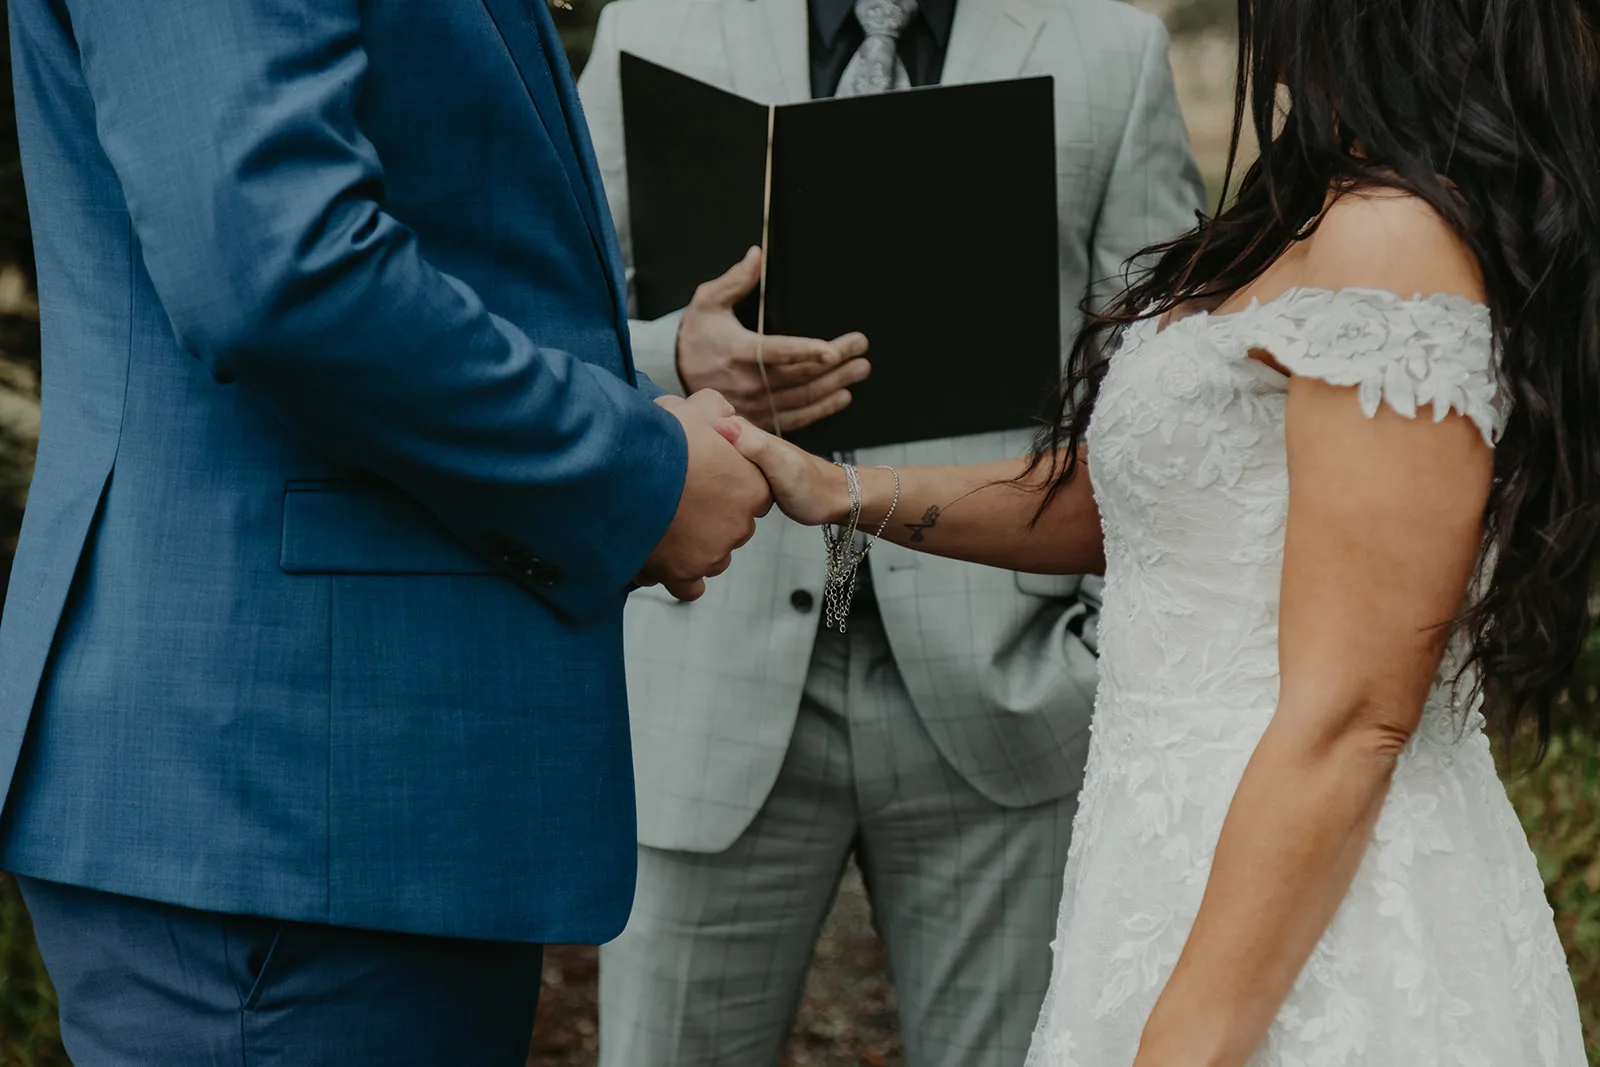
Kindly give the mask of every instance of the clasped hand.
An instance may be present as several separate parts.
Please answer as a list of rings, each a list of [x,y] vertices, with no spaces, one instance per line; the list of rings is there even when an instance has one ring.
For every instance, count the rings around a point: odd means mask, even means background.
[[[756,519],[770,511],[772,498],[763,474],[715,428],[718,421],[735,415],[733,407],[717,392],[705,389],[686,399],[665,395],[656,401],[680,421],[687,440],[687,468],[684,487],[674,518],[636,580],[636,585],[661,585],[679,600],[692,601],[705,594],[705,579],[722,573],[730,565],[732,553],[753,537]]]
[[[765,478],[773,501],[790,519],[803,525],[815,526],[845,521],[850,509],[844,471],[838,464],[808,452],[763,430],[746,419],[736,416],[717,419],[715,431],[735,447],[744,458],[757,467]]]
[[[688,441],[689,462],[685,486],[674,520],[636,581],[640,585],[662,585],[676,598],[690,602],[705,594],[705,579],[722,573],[730,566],[732,553],[753,537],[756,519],[766,514],[775,501],[789,518],[806,526],[841,522],[849,506],[840,466],[771,435],[735,413],[731,404],[713,390],[703,390],[686,399],[664,395],[656,401],[681,421]]]
[[[759,337],[740,323],[733,308],[760,284],[760,250],[754,249],[722,276],[700,286],[685,313],[679,330],[676,355],[679,376],[694,393],[687,399],[663,396],[657,402],[681,421],[688,441],[688,468],[683,493],[672,523],[636,580],[636,585],[660,585],[679,600],[692,601],[705,594],[705,580],[728,569],[733,552],[753,537],[756,519],[766,514],[774,501],[765,474],[753,464],[758,453],[782,468],[777,477],[803,470],[822,478],[837,474],[837,468],[773,438],[777,448],[765,449],[763,427],[772,429],[774,416],[784,430],[798,430],[842,409],[850,402],[849,387],[868,377],[867,338],[856,332],[831,341],[781,336]],[[752,434],[740,446],[738,427],[749,426]],[[789,514],[805,523],[810,508]]]

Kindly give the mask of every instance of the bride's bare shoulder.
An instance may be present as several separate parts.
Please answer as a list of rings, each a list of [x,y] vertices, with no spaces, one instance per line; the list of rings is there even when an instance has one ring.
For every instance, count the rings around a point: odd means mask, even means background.
[[[1304,242],[1302,265],[1305,285],[1326,289],[1369,288],[1389,290],[1401,296],[1449,294],[1484,302],[1485,294],[1481,271],[1469,248],[1431,204],[1415,196],[1393,189],[1350,190],[1334,198],[1316,229]]]

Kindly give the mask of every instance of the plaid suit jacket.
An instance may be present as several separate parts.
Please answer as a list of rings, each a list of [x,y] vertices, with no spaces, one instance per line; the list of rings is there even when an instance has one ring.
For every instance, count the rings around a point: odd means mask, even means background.
[[[652,589],[634,595],[626,614],[626,646],[642,841],[653,847],[713,852],[732,844],[766,798],[784,758],[817,629],[823,571],[821,536],[774,513],[702,601],[685,606]],[[869,557],[880,611],[899,667],[925,726],[945,757],[979,792],[1008,807],[1041,803],[1074,791],[1080,784],[1097,671],[1082,618],[1097,607],[1098,579],[1025,575],[928,556],[882,542]],[[1076,335],[1083,296],[1120,278],[1124,262],[1142,247],[1192,226],[1203,191],[1174,92],[1164,29],[1158,20],[1116,0],[960,0],[941,80],[947,84],[1049,74],[1055,78],[1063,339]],[[758,101],[785,104],[810,96],[806,0],[618,0],[604,10],[580,91],[631,280],[631,248],[618,57],[626,50]],[[868,450],[857,457],[864,464],[971,463],[1021,454],[1030,441],[1023,431]],[[673,357],[679,315],[630,323],[637,362],[659,385],[680,387]]]

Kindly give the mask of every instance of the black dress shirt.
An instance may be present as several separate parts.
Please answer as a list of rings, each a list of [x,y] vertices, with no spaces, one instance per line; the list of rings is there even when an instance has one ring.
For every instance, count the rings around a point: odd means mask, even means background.
[[[809,0],[810,26],[810,66],[813,99],[830,97],[834,94],[848,63],[865,39],[865,35],[854,13],[854,0]],[[918,12],[899,38],[898,53],[914,86],[934,85],[939,83],[955,13],[956,0],[920,0]]]

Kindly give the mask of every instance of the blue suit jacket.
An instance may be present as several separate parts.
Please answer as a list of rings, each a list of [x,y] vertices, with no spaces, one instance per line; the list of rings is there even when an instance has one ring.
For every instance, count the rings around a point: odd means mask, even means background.
[[[9,0],[19,128],[37,252],[44,347],[44,417],[36,477],[0,631],[0,866],[29,875],[193,907],[402,931],[537,941],[603,941],[622,927],[633,890],[634,826],[621,642],[624,590],[674,515],[687,462],[681,429],[633,379],[615,239],[568,69],[542,0]]]

